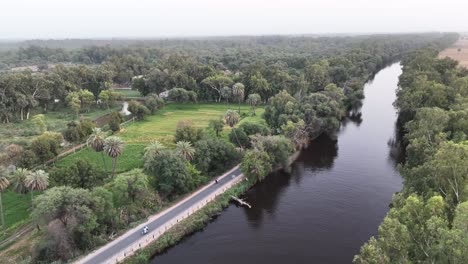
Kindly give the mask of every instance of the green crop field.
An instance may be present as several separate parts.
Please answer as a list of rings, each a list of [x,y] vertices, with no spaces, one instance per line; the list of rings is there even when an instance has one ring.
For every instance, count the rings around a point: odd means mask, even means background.
[[[229,109],[236,109],[234,105],[229,106],[225,104],[212,104],[169,104],[162,110],[154,115],[146,117],[146,120],[132,123],[124,128],[115,135],[122,138],[126,144],[123,153],[118,159],[116,169],[117,172],[122,172],[130,170],[134,168],[143,166],[142,156],[144,152],[144,148],[153,141],[157,140],[169,147],[174,147],[174,135],[179,121],[191,121],[195,127],[207,128],[209,120],[220,118]],[[97,153],[89,148],[85,148],[58,161],[56,165],[59,167],[72,165],[78,159],[83,159],[87,160],[100,168],[103,168],[103,163],[101,153]],[[257,122],[263,122],[261,116],[263,112],[263,108],[258,108],[256,116],[250,116],[250,107],[247,105],[241,105],[241,113],[247,114],[240,122],[252,121]],[[222,134],[222,138],[227,138],[230,128],[226,126]],[[111,166],[111,159],[108,157],[104,157],[109,170]]]
[[[5,224],[7,228],[16,223],[25,219],[29,217],[30,210],[31,204],[31,198],[30,194],[19,194],[12,191],[7,191],[2,194],[2,199],[4,208]]]

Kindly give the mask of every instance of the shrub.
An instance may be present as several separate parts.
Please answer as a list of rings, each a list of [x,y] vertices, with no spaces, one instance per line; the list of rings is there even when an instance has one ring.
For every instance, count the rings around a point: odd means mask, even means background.
[[[67,129],[63,132],[63,136],[67,141],[72,142],[80,142],[86,139],[92,132],[92,130],[95,126],[95,124],[91,121],[86,119],[82,119],[80,122],[72,121],[67,124]]]
[[[196,93],[192,91],[188,91],[182,88],[174,88],[170,90],[169,89],[168,96],[169,100],[177,102],[197,102],[197,95]]]
[[[24,150],[19,157],[17,162],[17,166],[22,168],[26,168],[30,169],[31,168],[36,164],[37,160],[36,154],[31,150]]]
[[[32,141],[31,145],[31,149],[34,153],[39,161],[43,163],[55,157],[59,154],[60,145],[63,141],[63,137],[60,133],[50,132],[46,132],[41,135],[37,137]]]
[[[138,119],[136,120],[143,120],[145,116],[151,113],[149,109],[145,106],[136,101],[132,100],[133,101],[130,101],[128,108],[129,112],[131,112],[133,116],[134,116]]]
[[[164,106],[164,100],[161,98],[156,94],[149,94],[149,95],[145,97],[145,105],[151,112],[153,114],[158,110],[163,108]]]
[[[192,126],[191,122],[187,121],[182,121],[178,123],[178,124],[175,135],[175,142],[183,141],[187,141],[193,144],[203,138],[203,129],[199,128],[196,128]]]
[[[110,131],[116,132],[120,130],[120,124],[122,123],[123,119],[120,113],[116,112],[114,112],[110,114],[109,127],[112,130]]]

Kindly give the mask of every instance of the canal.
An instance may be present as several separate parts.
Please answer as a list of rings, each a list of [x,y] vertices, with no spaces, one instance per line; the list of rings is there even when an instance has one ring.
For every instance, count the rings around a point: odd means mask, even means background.
[[[280,172],[272,174],[245,194],[245,198],[252,206],[252,210],[231,205],[201,232],[197,232],[163,254],[155,257],[151,262],[156,264],[193,263],[221,263],[225,264],[254,263],[282,264],[287,263],[351,263],[354,255],[358,253],[360,246],[377,233],[377,229],[388,210],[392,195],[402,188],[402,180],[396,168],[396,164],[400,159],[398,151],[395,147],[395,125],[397,114],[392,104],[396,98],[395,91],[401,71],[401,65],[396,63],[378,72],[374,78],[364,86],[365,98],[359,114],[344,121],[335,141],[323,135],[313,141],[308,149],[302,152],[298,160],[293,164],[291,173]]]

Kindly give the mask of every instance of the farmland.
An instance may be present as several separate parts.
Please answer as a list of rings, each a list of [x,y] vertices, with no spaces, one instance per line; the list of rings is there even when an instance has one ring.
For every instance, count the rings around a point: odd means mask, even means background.
[[[459,39],[454,45],[444,50],[439,54],[439,58],[449,57],[455,60],[459,61],[460,65],[466,68],[468,68],[468,36],[464,36]]]

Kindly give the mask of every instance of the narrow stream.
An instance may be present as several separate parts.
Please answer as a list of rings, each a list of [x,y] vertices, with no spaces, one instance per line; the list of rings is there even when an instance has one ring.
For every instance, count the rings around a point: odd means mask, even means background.
[[[258,184],[245,195],[246,200],[253,206],[252,210],[231,205],[214,221],[208,225],[204,231],[196,233],[165,253],[152,259],[152,263],[162,264],[187,263],[221,263],[225,264],[254,263],[282,264],[287,263],[351,263],[354,255],[358,253],[361,245],[377,232],[377,228],[387,212],[393,194],[402,188],[402,180],[395,167],[400,158],[397,151],[392,146],[395,141],[395,123],[397,115],[393,105],[401,66],[397,63],[380,71],[373,80],[366,83],[361,117],[344,120],[336,141],[323,136],[315,140],[293,165],[291,174],[278,173],[268,176],[264,182]]]

